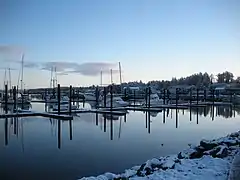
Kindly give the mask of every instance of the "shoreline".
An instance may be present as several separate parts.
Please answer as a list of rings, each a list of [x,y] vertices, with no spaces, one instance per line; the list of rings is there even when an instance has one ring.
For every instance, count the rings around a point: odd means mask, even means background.
[[[119,174],[115,174],[107,172],[101,175],[96,176],[84,177],[80,178],[80,180],[128,180],[126,179],[136,180],[140,179],[142,180],[149,179],[156,180],[154,179],[163,180],[167,179],[176,180],[190,180],[194,179],[213,180],[227,180],[229,177],[229,173],[232,168],[233,159],[238,152],[240,144],[240,131],[238,131],[217,139],[209,140],[201,140],[199,145],[191,147],[182,151],[177,154],[163,157],[154,158],[145,162],[141,165],[126,169],[124,173]]]

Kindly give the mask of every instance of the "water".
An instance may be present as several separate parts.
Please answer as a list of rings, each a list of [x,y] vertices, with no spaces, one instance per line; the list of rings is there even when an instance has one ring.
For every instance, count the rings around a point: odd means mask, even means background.
[[[75,117],[73,121],[60,121],[52,119],[39,117],[33,117],[13,119],[0,119],[0,179],[33,179],[37,180],[48,179],[71,180],[85,176],[96,175],[106,172],[112,172],[119,173],[135,165],[140,165],[150,158],[174,154],[186,148],[191,144],[198,144],[202,138],[213,139],[227,134],[239,130],[240,117],[238,112],[226,107],[216,108],[207,107],[203,108],[188,110],[168,110],[157,113],[152,113],[149,121],[149,115],[142,112],[130,112],[125,116],[120,117],[114,116],[112,122],[110,117],[93,114],[81,114]],[[44,111],[44,106],[40,104],[34,104],[31,106],[39,111]]]

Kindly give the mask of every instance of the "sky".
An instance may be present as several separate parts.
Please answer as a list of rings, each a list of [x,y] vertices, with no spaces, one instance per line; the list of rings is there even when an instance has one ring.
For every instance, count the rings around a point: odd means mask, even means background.
[[[206,72],[214,74],[225,71],[233,72],[235,76],[240,76],[240,0],[123,0],[119,1],[111,0],[73,0],[69,1],[61,0],[0,0],[0,73],[2,85],[4,80],[6,68],[11,68],[10,72],[12,84],[17,84],[21,67],[21,55],[24,54],[24,83],[26,88],[45,87],[50,87],[51,68],[56,67],[58,80],[60,84],[67,86],[72,85],[77,86],[100,85],[100,72],[103,71],[103,84],[110,84],[110,69],[113,69],[113,83],[119,83],[118,62],[121,62],[123,81],[143,81],[168,79],[185,76],[200,72]],[[9,71],[7,71],[5,79],[9,79]]]

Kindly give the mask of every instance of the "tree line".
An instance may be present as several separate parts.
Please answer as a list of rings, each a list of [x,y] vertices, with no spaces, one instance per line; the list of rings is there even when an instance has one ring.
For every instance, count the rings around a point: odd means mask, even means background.
[[[126,83],[126,84],[134,86],[138,86],[139,85],[143,86],[145,85],[149,86],[154,86],[158,89],[166,88],[170,86],[183,85],[194,85],[198,87],[199,88],[204,87],[208,87],[209,85],[217,82],[218,83],[237,83],[240,87],[240,77],[236,77],[235,79],[233,73],[226,71],[225,72],[219,73],[216,75],[206,73],[208,72],[202,73],[202,72],[190,75],[190,76],[178,78],[174,77],[170,80],[156,80],[150,81],[146,84],[141,81],[137,82],[138,81],[132,82]]]
[[[207,87],[211,84],[216,82],[219,83],[236,83],[240,84],[240,77],[237,77],[235,80],[233,73],[226,71],[225,72],[219,73],[216,75],[206,73],[208,72],[202,73],[198,73],[190,75],[191,76],[183,77],[179,78],[173,77],[171,81],[150,81],[149,80],[148,85],[154,84],[158,84],[160,87],[158,88],[164,88],[169,86],[180,85],[194,85],[198,87]]]

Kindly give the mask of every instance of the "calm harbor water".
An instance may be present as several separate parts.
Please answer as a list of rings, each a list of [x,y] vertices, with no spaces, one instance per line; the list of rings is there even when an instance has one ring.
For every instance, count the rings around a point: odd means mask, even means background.
[[[239,112],[234,110],[229,107],[208,107],[204,108],[195,108],[191,110],[167,110],[157,113],[152,113],[149,115],[143,112],[135,112],[131,111],[125,116],[106,116],[99,114],[79,114],[75,116],[73,121],[63,121],[39,117],[33,117],[13,119],[0,119],[0,179],[33,179],[37,180],[48,179],[73,180],[84,176],[97,175],[106,172],[122,173],[126,168],[141,164],[150,158],[174,154],[186,148],[191,144],[198,144],[202,138],[213,139],[227,134],[239,130],[240,117]],[[33,110],[44,111],[44,105],[36,103],[32,105]]]

